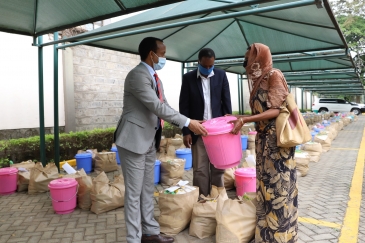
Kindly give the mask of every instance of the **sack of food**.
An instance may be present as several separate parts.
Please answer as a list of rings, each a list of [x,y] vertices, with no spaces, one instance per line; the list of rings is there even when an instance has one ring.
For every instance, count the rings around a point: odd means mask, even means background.
[[[215,218],[217,203],[217,198],[220,197],[224,198],[224,200],[228,199],[226,191],[224,187],[220,187],[212,186],[211,194],[207,197],[201,196],[202,199],[195,203],[194,202],[192,216],[189,229],[189,235],[197,237],[200,239],[206,238],[215,235],[216,227],[217,223],[216,222],[216,216]]]
[[[217,202],[216,215],[217,224],[216,231],[216,243],[230,243],[234,242],[241,243],[248,243],[253,237],[255,233],[256,223],[256,200],[254,195],[246,196],[246,195],[238,200],[225,199],[218,196]]]
[[[309,165],[310,159],[308,155],[308,153],[304,152],[296,152],[295,155],[295,159],[296,165],[297,175],[303,177],[307,175],[309,169]]]
[[[95,155],[95,165],[94,172],[95,170],[98,174],[102,172],[109,172],[116,171],[119,169],[116,158],[116,153],[114,152],[100,152]]]
[[[314,139],[314,142],[317,142],[321,144],[322,146],[322,152],[326,152],[330,149],[331,145],[331,139],[327,136],[329,135],[316,135]]]
[[[224,176],[223,175],[224,182],[224,186],[226,190],[229,190],[234,189],[235,185],[235,177],[234,173],[238,167],[237,165],[236,167],[225,169]]]
[[[10,166],[18,168],[17,183],[17,191],[19,192],[23,191],[27,191],[28,189],[30,177],[30,171],[33,167],[34,169],[35,164],[33,161],[29,160],[24,162],[13,164]]]
[[[179,181],[183,179],[185,163],[185,159],[181,159],[169,157],[164,157],[160,158],[161,163],[160,168],[160,181],[162,185],[172,186],[179,182]]]
[[[30,174],[28,190],[28,194],[34,194],[38,193],[47,192],[49,191],[48,185],[52,180],[60,178],[59,177],[58,170],[55,164],[53,163],[48,163],[44,168],[41,162],[37,162],[34,167],[30,170]]]
[[[318,162],[320,158],[320,156],[322,152],[322,146],[320,143],[314,142],[308,142],[304,144],[303,143],[302,150],[305,151],[307,153],[311,162]]]
[[[119,175],[115,177],[113,182],[110,182],[107,176],[103,171],[97,177],[93,179],[93,186],[91,190],[90,196],[92,202],[90,211],[94,212],[95,214],[99,214],[105,212],[124,206],[125,185],[123,177]]]
[[[181,232],[187,227],[191,220],[192,212],[194,203],[198,201],[199,193],[199,189],[200,188],[186,185],[182,187],[177,186],[177,188],[171,187],[173,194],[166,189],[165,191],[161,191],[159,195],[158,206],[159,204],[160,214],[159,218],[160,230],[161,232],[168,235],[175,235]]]
[[[80,170],[73,174],[64,175],[63,177],[66,178],[75,178],[78,183],[79,186],[77,194],[77,199],[78,207],[85,210],[90,210],[91,204],[92,202],[90,197],[90,193],[93,186],[92,178],[86,174],[86,173],[82,167],[81,170]]]
[[[349,125],[351,121],[351,119],[347,117],[343,117],[345,118],[342,118],[343,124],[345,126]]]
[[[10,165],[11,167],[20,168],[30,169],[34,168],[35,164],[32,160],[27,160],[29,161],[20,162],[22,163],[17,163]]]

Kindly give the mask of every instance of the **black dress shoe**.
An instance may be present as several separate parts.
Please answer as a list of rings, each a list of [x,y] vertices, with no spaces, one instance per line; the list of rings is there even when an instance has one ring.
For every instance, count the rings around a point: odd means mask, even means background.
[[[148,235],[142,235],[141,243],[170,243],[174,242],[174,238],[169,236],[165,236],[160,234],[158,235],[152,235],[146,236]]]

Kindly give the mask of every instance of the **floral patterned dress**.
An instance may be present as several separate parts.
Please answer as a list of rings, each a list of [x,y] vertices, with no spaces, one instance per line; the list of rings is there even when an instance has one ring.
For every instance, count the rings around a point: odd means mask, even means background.
[[[256,123],[257,134],[255,143],[256,149],[256,154],[257,198],[258,202],[257,209],[257,224],[255,234],[255,243],[295,243],[298,239],[298,230],[297,221],[298,215],[297,211],[298,205],[298,192],[296,182],[297,180],[296,167],[294,159],[295,147],[289,148],[282,148],[277,146],[277,137],[276,132],[275,119],[261,121]],[[278,70],[273,70],[266,75],[260,82],[260,86],[256,88],[251,95],[251,107],[253,115],[261,113],[271,108],[281,108],[283,97],[282,92],[286,92],[281,79],[282,73]]]

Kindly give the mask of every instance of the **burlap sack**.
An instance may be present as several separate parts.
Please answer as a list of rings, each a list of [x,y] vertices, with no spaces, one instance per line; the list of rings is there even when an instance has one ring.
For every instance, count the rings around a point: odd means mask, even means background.
[[[197,237],[201,239],[209,237],[215,235],[216,227],[217,224],[215,214],[216,214],[217,200],[218,197],[222,197],[225,201],[228,197],[226,191],[224,187],[219,187],[213,186],[209,196],[205,197],[201,195],[202,199],[198,202],[194,203],[193,207],[192,218],[190,224],[189,231],[189,235]]]
[[[30,169],[34,168],[35,164],[32,160],[27,160],[29,161],[25,161],[23,162],[10,165],[11,167],[22,168],[29,170]]]
[[[48,185],[52,180],[60,178],[59,177],[58,170],[55,164],[53,163],[48,163],[43,169],[43,166],[41,162],[39,162],[35,164],[35,166],[31,169],[30,170],[30,174],[28,190],[28,194],[33,194],[50,191],[49,190]]]
[[[244,124],[245,125],[241,127],[241,135],[248,135],[248,132],[251,131],[255,130],[255,126],[254,123],[249,123],[247,124],[248,123]]]
[[[198,201],[199,193],[199,188],[194,186],[195,190],[188,192],[184,194],[178,194],[174,195],[170,194],[166,194],[162,192],[159,195],[159,203],[160,215],[159,217],[160,231],[165,234],[170,235],[175,235],[179,233],[187,227],[190,222],[194,203]]]
[[[115,176],[114,182],[110,182],[107,176],[103,171],[97,177],[93,179],[93,186],[91,190],[90,196],[92,202],[90,210],[96,214],[99,214],[105,212],[124,206],[124,200],[125,188],[124,181],[122,176]]]
[[[248,142],[255,142],[256,134],[249,134],[248,137]]]
[[[309,165],[310,159],[308,155],[309,154],[305,152],[303,153],[295,153],[295,159],[296,165],[297,175],[303,177],[307,175],[309,169]]]
[[[338,133],[338,132],[335,128],[335,127],[328,126],[326,129],[326,131],[330,132],[332,135],[331,135],[333,139],[331,140],[333,140],[337,137]]]
[[[323,135],[325,136],[320,136],[316,135],[314,139],[314,141],[320,143],[322,146],[322,152],[326,152],[330,149],[331,145],[331,140],[327,137],[329,136]]]
[[[171,145],[174,146],[175,150],[179,149],[183,144],[183,139],[178,137],[176,138],[172,138],[171,141]]]
[[[255,148],[255,142],[253,141],[248,141],[247,149],[250,150],[256,149]]]
[[[246,243],[250,241],[253,237],[255,233],[256,221],[256,199],[249,199],[233,200],[229,199],[225,200],[219,197],[217,200],[216,217],[217,222],[216,235],[216,243]]]
[[[322,145],[320,143],[316,142],[309,142],[302,145],[302,150],[306,151],[307,152],[311,151],[312,152],[317,152],[321,153],[322,151]]]
[[[102,172],[108,172],[117,171],[119,168],[116,159],[116,153],[114,152],[100,152],[95,155],[95,166],[94,171],[98,173],[98,174]]]
[[[344,126],[346,126],[350,124],[351,120],[350,118],[345,117],[343,118],[342,119]]]
[[[234,189],[235,180],[235,176],[234,173],[238,167],[237,165],[236,167],[225,169],[224,176],[223,175],[224,182],[224,186],[226,190],[229,190]]]
[[[343,130],[344,126],[344,124],[342,120],[340,120],[338,121],[339,127],[339,131],[342,130]]]
[[[303,144],[302,149],[304,151],[308,154],[310,161],[311,162],[318,162],[320,158],[320,156],[322,152],[322,146],[320,143],[314,142],[307,142],[309,143]]]
[[[163,157],[165,158],[160,158],[161,163],[160,168],[160,184],[170,186],[174,185],[183,179],[185,162],[185,159],[180,159],[169,157]]]
[[[90,193],[93,186],[92,178],[86,174],[86,173],[82,167],[81,170],[76,172],[75,174],[70,174],[62,176],[65,178],[75,178],[79,185],[79,187],[77,195],[78,207],[85,210],[89,210],[92,202],[90,197]]]
[[[11,167],[22,168],[28,171],[22,171],[18,170],[17,181],[17,191],[19,192],[23,191],[27,191],[28,189],[30,177],[30,169],[34,168],[35,164],[33,161],[29,160],[24,162],[13,164],[12,163]]]
[[[307,151],[310,162],[319,162],[321,153],[317,152],[315,152]]]
[[[17,180],[17,190],[18,192],[27,191],[29,186],[30,175],[30,171],[22,172],[24,171],[18,171]]]

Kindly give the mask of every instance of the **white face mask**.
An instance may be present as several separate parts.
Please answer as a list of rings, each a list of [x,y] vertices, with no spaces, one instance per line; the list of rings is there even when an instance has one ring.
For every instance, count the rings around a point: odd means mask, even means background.
[[[166,62],[166,58],[157,56],[158,55],[153,52],[155,56],[156,55],[158,58],[158,63],[154,63],[152,57],[151,58],[154,66],[154,70],[160,70],[164,67]]]

